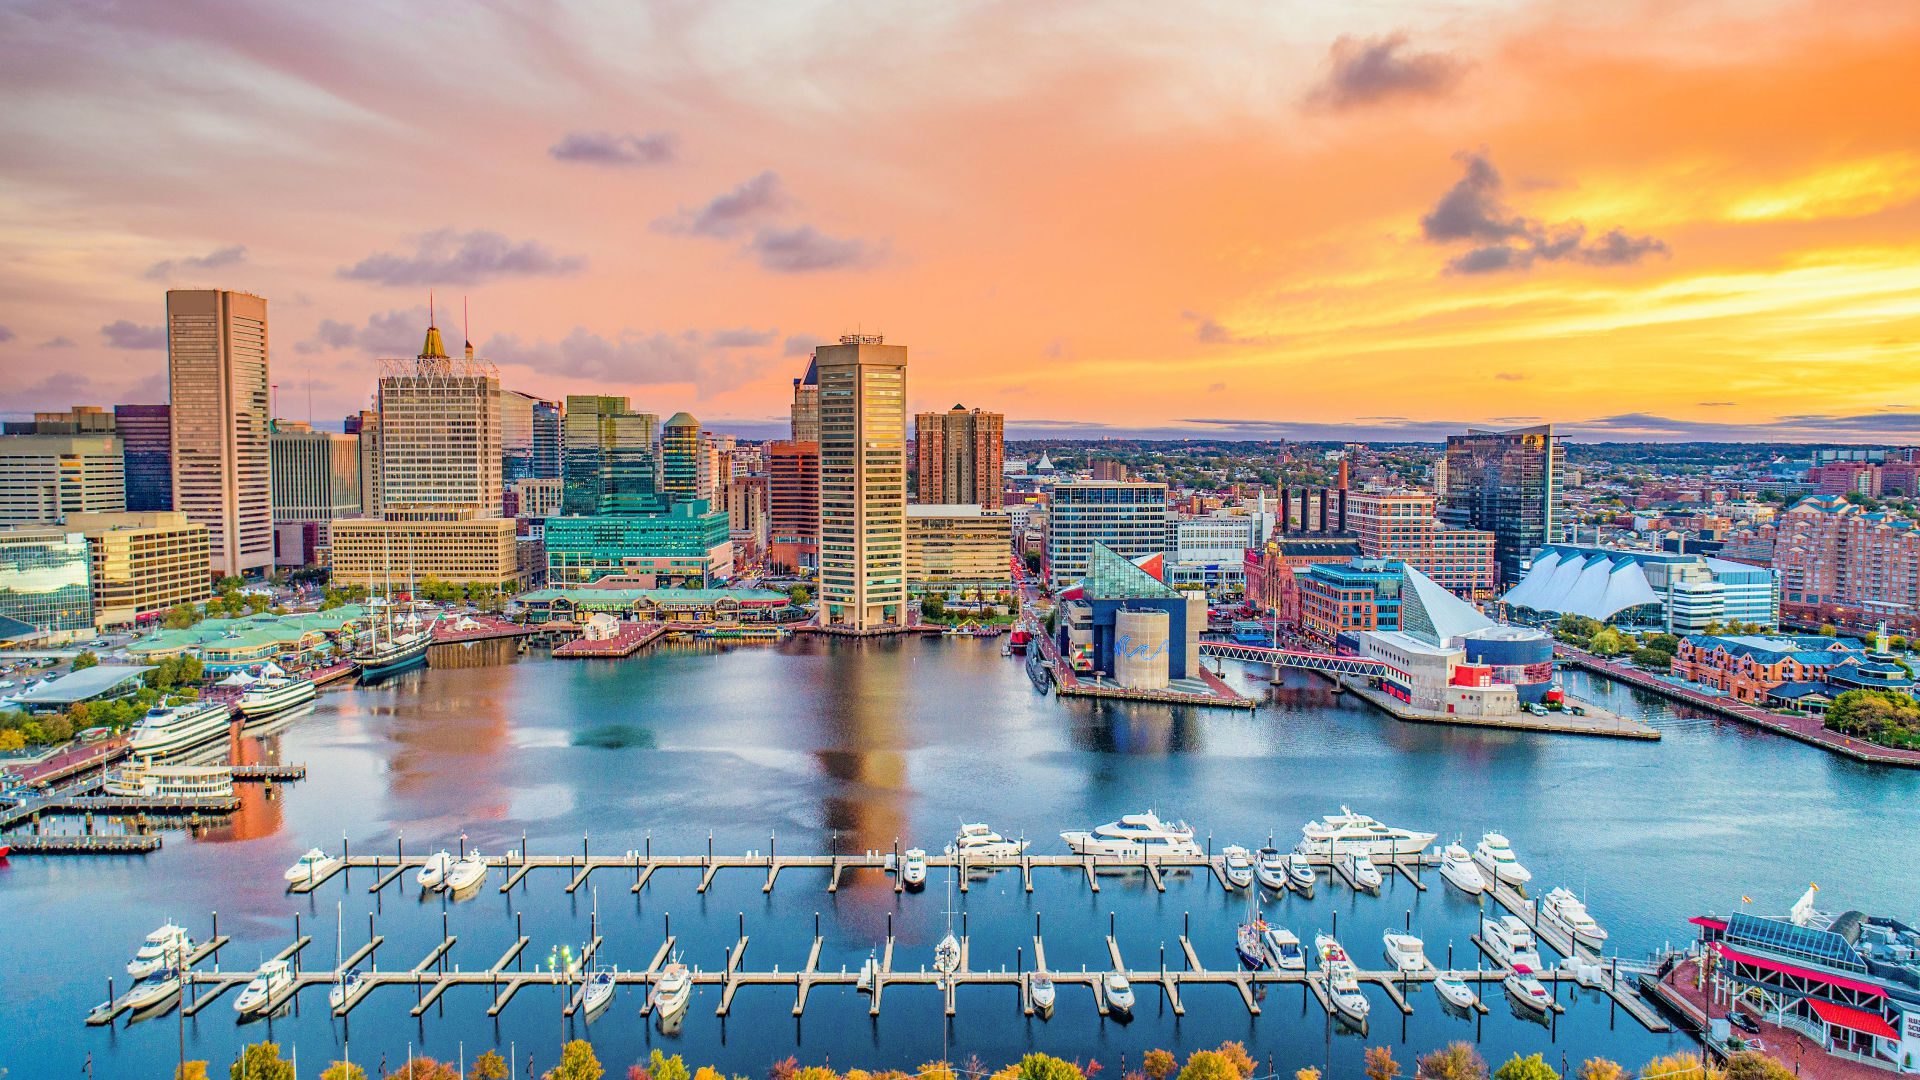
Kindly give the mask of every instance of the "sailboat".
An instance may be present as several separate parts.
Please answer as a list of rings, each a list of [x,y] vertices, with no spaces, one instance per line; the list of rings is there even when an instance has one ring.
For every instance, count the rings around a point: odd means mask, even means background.
[[[952,931],[952,871],[949,867],[948,879],[947,935],[936,945],[934,960],[934,968],[944,975],[950,975],[958,969],[961,961],[961,946]]]
[[[425,663],[427,651],[431,643],[431,635],[409,611],[406,621],[413,625],[403,632],[396,632],[390,564],[383,550],[383,566],[387,573],[386,601],[383,617],[374,623],[371,642],[367,648],[350,656],[364,681],[375,680]],[[410,558],[408,591],[410,608],[412,591]],[[380,636],[383,623],[386,631],[385,640]]]

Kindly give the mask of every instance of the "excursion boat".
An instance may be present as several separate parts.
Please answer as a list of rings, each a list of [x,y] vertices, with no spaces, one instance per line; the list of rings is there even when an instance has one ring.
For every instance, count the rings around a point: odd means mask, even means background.
[[[1540,970],[1542,966],[1534,935],[1517,916],[1508,914],[1486,921],[1482,924],[1482,937],[1494,957],[1510,967],[1527,967],[1532,970]]]
[[[1487,832],[1475,851],[1475,861],[1484,872],[1490,884],[1496,882],[1522,889],[1531,879],[1531,874],[1517,859],[1506,837],[1498,832]]]
[[[1222,850],[1222,872],[1228,884],[1235,888],[1248,888],[1254,881],[1254,870],[1252,856],[1248,849],[1237,845],[1229,845]]]
[[[1381,855],[1395,856],[1419,854],[1437,838],[1435,834],[1390,827],[1366,815],[1354,813],[1343,805],[1339,814],[1308,822],[1302,829],[1302,840],[1296,850],[1309,854],[1331,855],[1340,850],[1364,856]]]
[[[228,706],[215,702],[192,702],[175,706],[153,706],[132,729],[128,743],[129,752],[136,756],[149,756],[173,753],[227,734],[230,728]]]
[[[1007,839],[996,833],[986,823],[963,823],[954,841],[946,847],[946,854],[953,857],[974,861],[1017,858],[1023,854],[1029,845],[1027,841]]]
[[[127,973],[138,980],[168,968],[178,968],[196,948],[190,933],[184,928],[169,921],[147,935],[133,958],[126,966]]]
[[[1556,887],[1541,900],[1540,913],[1543,920],[1571,936],[1576,944],[1598,952],[1604,948],[1609,934],[1589,914],[1583,902],[1565,887]]]
[[[1512,970],[1503,981],[1503,985],[1513,999],[1534,1013],[1545,1014],[1551,1007],[1554,998],[1534,975],[1535,969],[1526,963],[1514,964]]]
[[[611,1003],[615,988],[615,978],[613,972],[606,970],[595,970],[588,975],[582,991],[581,1010],[589,1021],[602,1011]]]
[[[1431,968],[1424,952],[1424,943],[1418,936],[1388,931],[1383,934],[1384,951],[1387,959],[1399,973],[1411,975],[1421,973]]]
[[[235,1011],[244,1016],[255,1014],[264,1009],[275,996],[293,984],[295,976],[287,960],[276,959],[267,961],[244,988],[234,1002]]]
[[[1478,1003],[1478,996],[1464,981],[1449,974],[1444,974],[1434,978],[1433,985],[1437,993],[1446,1004],[1461,1010],[1470,1010]]]
[[[1270,966],[1281,971],[1305,971],[1305,955],[1298,937],[1285,927],[1269,926],[1263,935],[1262,942]]]
[[[478,886],[488,875],[489,867],[479,849],[470,850],[447,870],[444,881],[446,889],[452,893],[458,894],[466,892]]]
[[[1371,858],[1344,851],[1334,856],[1334,860],[1346,873],[1350,880],[1361,890],[1377,893],[1383,882],[1383,878]]]
[[[1288,876],[1285,856],[1275,847],[1261,847],[1254,855],[1253,866],[1255,878],[1263,888],[1276,892],[1283,891],[1287,886]]]
[[[1312,865],[1305,855],[1295,851],[1288,856],[1286,862],[1287,878],[1290,885],[1305,895],[1311,898],[1316,880],[1316,873]]]
[[[927,874],[926,853],[923,849],[912,848],[905,851],[902,869],[902,881],[908,889],[919,890],[924,886]]]
[[[310,850],[284,872],[284,880],[290,883],[301,883],[317,880],[332,872],[341,861],[316,847]]]
[[[1330,935],[1318,934],[1315,940],[1319,966],[1326,978],[1326,988],[1329,999],[1339,1014],[1355,1023],[1365,1024],[1371,1006],[1359,987],[1356,968],[1339,942]]]
[[[253,684],[242,693],[235,705],[244,718],[262,717],[314,700],[317,694],[316,686],[309,680],[286,677],[266,678]]]
[[[447,850],[442,850],[428,857],[416,873],[416,883],[422,891],[433,891],[439,889],[445,882],[447,876],[455,864],[455,857]]]
[[[686,1010],[690,1001],[693,984],[691,971],[676,955],[662,972],[650,991],[649,1004],[663,1026],[678,1019]]]
[[[102,789],[109,795],[134,798],[180,797],[185,798],[219,798],[231,796],[234,792],[231,766],[222,765],[156,765],[149,759],[141,759],[110,772]]]
[[[182,979],[178,969],[164,965],[140,977],[128,990],[122,1000],[127,1008],[136,1013],[157,1007],[177,996],[182,988]]]
[[[1445,880],[1469,895],[1479,895],[1485,891],[1487,883],[1472,854],[1458,841],[1447,845],[1443,851],[1440,872]]]
[[[1110,971],[1103,974],[1102,983],[1110,1013],[1115,1013],[1125,1016],[1130,1015],[1135,1003],[1135,994],[1124,972]]]
[[[1034,1010],[1043,1017],[1050,1014],[1056,1002],[1056,988],[1051,976],[1044,970],[1039,970],[1034,973],[1030,985],[1030,996]]]
[[[1192,829],[1183,823],[1166,823],[1151,811],[1127,816],[1089,831],[1073,831],[1062,833],[1062,838],[1074,854],[1084,856],[1104,856],[1127,859],[1172,858],[1198,858],[1204,855],[1202,847],[1194,841]]]
[[[363,970],[356,968],[350,971],[342,972],[338,975],[333,986],[329,990],[328,1000],[330,1008],[336,1011],[357,992],[366,979],[366,975]]]

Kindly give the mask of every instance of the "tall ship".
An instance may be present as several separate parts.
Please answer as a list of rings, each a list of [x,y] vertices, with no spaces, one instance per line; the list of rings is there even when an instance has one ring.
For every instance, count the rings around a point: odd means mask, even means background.
[[[384,619],[375,624],[372,639],[367,647],[351,656],[363,680],[377,679],[425,664],[432,635],[410,611],[402,618],[395,617],[390,606]]]
[[[271,677],[253,684],[242,693],[235,706],[243,717],[250,719],[269,715],[315,699],[317,691],[312,681],[287,677]]]
[[[109,773],[104,785],[105,792],[113,796],[139,798],[179,797],[190,798],[221,798],[231,796],[234,790],[231,765],[158,765],[142,758]]]
[[[225,704],[214,702],[191,702],[180,705],[152,707],[131,730],[128,745],[131,753],[139,757],[172,753],[227,734],[229,730],[229,709]]]
[[[1340,812],[1306,823],[1302,829],[1302,839],[1296,850],[1309,854],[1332,855],[1340,852],[1366,856],[1380,855],[1395,856],[1419,854],[1435,841],[1437,834],[1390,827],[1364,814],[1356,814],[1343,805]]]
[[[1074,831],[1062,833],[1062,838],[1074,854],[1136,859],[1153,858],[1196,858],[1204,856],[1204,850],[1194,841],[1192,829],[1182,822],[1165,823],[1150,811],[1142,814],[1126,815],[1117,821],[1102,825],[1090,831]]]

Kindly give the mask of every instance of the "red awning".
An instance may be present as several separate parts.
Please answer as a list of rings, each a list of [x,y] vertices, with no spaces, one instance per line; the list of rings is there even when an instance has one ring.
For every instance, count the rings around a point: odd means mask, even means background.
[[[1698,916],[1687,920],[1694,925],[1724,932],[1728,924],[1727,920],[1709,916]]]
[[[1882,997],[1887,996],[1884,988],[1867,982],[1753,956],[1739,951],[1720,943],[1714,946],[1724,959],[1749,965],[1760,969],[1812,980],[1865,994]]]
[[[1845,1028],[1879,1038],[1897,1041],[1898,1033],[1881,1015],[1820,1000],[1810,998],[1806,1001],[1827,1025]]]

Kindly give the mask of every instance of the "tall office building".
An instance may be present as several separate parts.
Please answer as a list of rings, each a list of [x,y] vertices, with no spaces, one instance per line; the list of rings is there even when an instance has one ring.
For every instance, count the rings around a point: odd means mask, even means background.
[[[1004,415],[976,409],[968,410],[957,404],[946,413],[923,413],[916,415],[916,501],[923,504],[974,504],[990,510],[1003,507]]]
[[[1549,425],[1504,431],[1473,430],[1464,435],[1449,436],[1444,457],[1446,492],[1441,517],[1451,526],[1492,531],[1495,539],[1495,555],[1502,584],[1518,583],[1534,550],[1562,539],[1558,514],[1563,449]]]
[[[1055,484],[1051,498],[1046,551],[1049,576],[1055,590],[1072,586],[1088,573],[1092,548],[1096,542],[1129,559],[1164,552],[1167,538],[1167,486],[1163,483],[1085,482]]]
[[[114,407],[117,432],[121,438],[126,486],[126,509],[131,513],[173,510],[171,468],[171,450],[170,409],[168,405],[123,404]]]
[[[307,424],[282,421],[270,437],[270,454],[272,467],[276,566],[307,566],[319,561],[319,554],[330,545],[332,523],[339,518],[357,516],[362,508],[360,436],[313,430]]]
[[[210,568],[215,576],[239,576],[266,570],[273,560],[269,434],[270,399],[267,300],[254,295],[221,290],[169,290],[167,298],[173,506],[209,529]]]
[[[377,411],[366,409],[345,418],[343,431],[356,438],[359,466],[359,488],[361,496],[361,513],[367,515],[378,514],[380,505],[379,462],[379,417]]]
[[[5,421],[4,434],[81,435],[109,435],[117,433],[117,414],[96,406],[75,406],[66,410],[54,411],[36,411],[33,421]]]
[[[659,421],[656,414],[631,412],[627,397],[570,394],[566,399],[563,445],[563,515],[586,515],[647,513],[661,508],[659,472],[654,446],[659,434]]]
[[[558,480],[562,475],[562,423],[561,408],[558,403],[544,400],[536,400],[533,407],[532,426],[532,478]]]
[[[790,437],[793,442],[819,443],[820,437],[819,385],[817,359],[810,359],[808,367],[803,377],[793,380],[793,398],[790,408]]]
[[[17,524],[59,522],[69,514],[84,512],[117,512],[125,509],[124,465],[121,441],[114,435],[74,435],[30,434],[0,436],[0,524]]]
[[[820,619],[823,625],[866,631],[904,625],[907,616],[905,571],[906,439],[905,395],[907,348],[885,344],[881,335],[843,335],[839,343],[815,349],[819,397],[820,439]]]
[[[683,502],[701,497],[700,486],[701,435],[698,421],[686,411],[680,411],[670,418],[661,431],[662,494],[671,502]]]
[[[768,525],[767,562],[774,567],[790,571],[818,568],[819,564],[820,494],[819,445],[813,442],[777,441],[767,444],[768,470]]]
[[[501,407],[500,429],[501,433],[503,485],[534,475],[534,426],[535,409],[540,399],[517,391],[503,390],[500,395]]]

